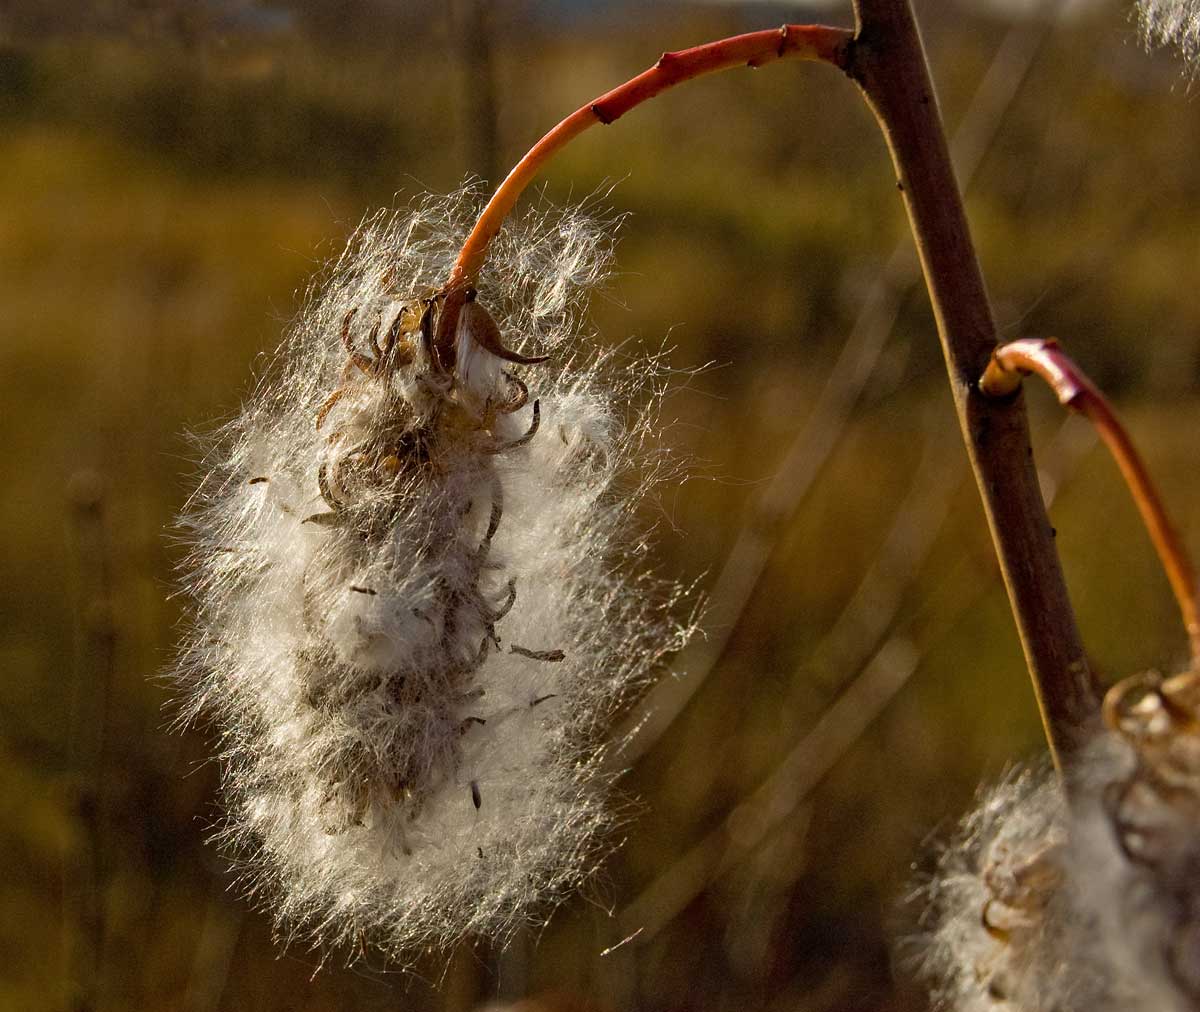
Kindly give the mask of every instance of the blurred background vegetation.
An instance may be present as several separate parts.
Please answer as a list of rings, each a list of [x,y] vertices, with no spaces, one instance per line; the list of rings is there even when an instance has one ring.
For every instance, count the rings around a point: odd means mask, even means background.
[[[881,140],[851,86],[823,67],[785,66],[698,81],[579,141],[546,176],[543,199],[562,202],[598,191],[624,221],[617,279],[593,306],[604,339],[667,342],[681,371],[715,362],[667,402],[671,442],[695,460],[691,478],[655,503],[659,564],[710,591],[709,633],[652,699],[663,720],[642,737],[622,786],[638,802],[621,847],[588,892],[501,954],[479,944],[402,976],[369,958],[351,968],[273,943],[269,917],[231,892],[227,866],[203,839],[218,815],[208,730],[171,733],[171,690],[161,680],[184,603],[172,596],[172,521],[198,474],[186,433],[228,418],[299,305],[307,279],[367,210],[499,172],[560,115],[646,66],[663,50],[794,19],[848,23],[848,7],[391,0],[10,0],[0,8],[0,337],[3,563],[0,596],[0,1001],[2,1009],[453,1010],[540,994],[557,1009],[924,1009],[890,940],[916,929],[903,904],[932,832],[964,811],[978,782],[1041,750],[1037,716],[957,433],[927,303],[915,281],[900,201]],[[1144,54],[1122,3],[965,6],[928,0],[917,7],[969,192],[968,208],[1004,336],[1058,336],[1119,402],[1195,549],[1200,547],[1195,427],[1200,418],[1200,114],[1172,57]],[[1046,489],[1086,640],[1106,677],[1179,662],[1185,648],[1169,596],[1114,469],[1090,437],[1036,390],[1031,398]]]

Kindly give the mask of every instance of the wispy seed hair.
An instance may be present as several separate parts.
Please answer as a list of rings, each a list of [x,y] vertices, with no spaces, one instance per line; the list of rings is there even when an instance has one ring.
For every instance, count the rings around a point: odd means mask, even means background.
[[[657,360],[599,351],[584,329],[586,296],[609,272],[613,229],[577,211],[540,210],[498,236],[478,295],[510,347],[551,361],[524,367],[500,359],[460,324],[453,371],[428,346],[428,314],[479,205],[474,190],[367,217],[320,280],[244,410],[212,439],[204,478],[182,518],[191,549],[183,582],[196,607],[176,673],[187,694],[185,719],[208,716],[219,734],[227,819],[218,837],[238,861],[247,889],[274,911],[283,937],[356,953],[367,940],[402,962],[419,948],[477,935],[501,940],[586,881],[611,829],[602,740],[614,711],[634,695],[691,631],[676,587],[638,570],[635,506],[670,467],[651,439],[665,370]]]
[[[1176,47],[1193,70],[1200,64],[1200,2],[1196,0],[1139,0],[1137,7],[1138,18],[1143,37],[1149,46],[1170,45]]]

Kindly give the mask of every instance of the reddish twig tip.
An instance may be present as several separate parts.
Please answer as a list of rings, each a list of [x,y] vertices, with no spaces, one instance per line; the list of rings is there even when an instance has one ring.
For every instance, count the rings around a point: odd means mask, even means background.
[[[980,391],[991,397],[1009,397],[1019,388],[1023,375],[1034,374],[1048,384],[1062,404],[1088,418],[1111,452],[1128,486],[1170,582],[1188,635],[1193,669],[1200,667],[1200,615],[1195,568],[1186,547],[1169,517],[1161,496],[1141,456],[1107,400],[1076,363],[1053,340],[1021,339],[997,348],[979,382]]]
[[[597,123],[609,125],[641,103],[678,84],[709,73],[741,66],[758,67],[785,58],[826,62],[842,68],[854,33],[847,29],[815,25],[785,25],[779,28],[739,35],[683,50],[663,53],[651,68],[577,109],[544,135],[510,172],[493,195],[465,241],[444,289],[445,296],[440,309],[436,345],[441,348],[450,345],[465,298],[465,290],[474,284],[487,255],[488,247],[525,188],[558,151],[582,132]]]

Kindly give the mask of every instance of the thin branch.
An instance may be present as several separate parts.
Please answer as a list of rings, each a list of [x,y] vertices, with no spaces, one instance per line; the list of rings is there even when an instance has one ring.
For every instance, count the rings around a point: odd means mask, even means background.
[[[962,432],[974,470],[1054,759],[1059,768],[1071,759],[1098,711],[1098,703],[1036,477],[1023,401],[1019,396],[1001,401],[985,397],[975,385],[996,345],[995,327],[951,163],[920,37],[907,0],[854,0],[859,29],[847,57],[846,70],[860,86],[887,139],[921,261],[946,361]]]
[[[995,351],[979,384],[981,391],[990,397],[1008,398],[1018,390],[1023,375],[1032,373],[1047,383],[1064,406],[1083,415],[1092,423],[1112,454],[1128,486],[1172,587],[1189,640],[1193,669],[1200,663],[1200,608],[1198,604],[1196,571],[1188,552],[1169,516],[1156,486],[1131,439],[1103,395],[1074,361],[1062,351],[1055,340],[1023,339],[1006,344]]]
[[[846,29],[814,25],[785,25],[780,28],[744,34],[676,52],[664,53],[654,66],[578,109],[545,134],[521,159],[497,189],[465,241],[445,287],[446,295],[438,321],[437,348],[448,349],[451,345],[459,313],[468,289],[475,284],[490,244],[523,191],[559,150],[588,128],[598,124],[610,124],[640,104],[674,86],[703,75],[740,66],[757,68],[780,59],[823,61],[840,67],[853,33]]]
[[[435,343],[449,354],[459,314],[493,237],[523,189],[550,158],[579,133],[598,122],[610,123],[638,104],[687,79],[736,65],[758,66],[786,56],[831,62],[856,80],[879,121],[892,152],[939,329],[961,423],[1056,763],[1075,750],[1098,705],[1033,467],[1026,416],[1019,397],[1007,402],[989,401],[974,386],[996,344],[994,324],[968,230],[918,32],[907,0],[855,0],[857,32],[819,26],[787,26],[772,32],[751,33],[664,56],[652,68],[568,116],[531,149],[497,191],[465,243],[445,288]]]

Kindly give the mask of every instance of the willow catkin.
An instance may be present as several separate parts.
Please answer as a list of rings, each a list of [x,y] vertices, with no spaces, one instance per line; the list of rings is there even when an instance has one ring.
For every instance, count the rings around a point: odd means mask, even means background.
[[[1058,937],[1062,917],[1060,852],[1064,841],[1061,795],[1048,766],[1013,771],[1002,781],[980,792],[976,805],[952,837],[938,852],[935,870],[916,890],[912,901],[920,908],[921,932],[909,940],[910,954],[920,975],[930,983],[936,1008],[961,1012],[1003,1011],[1044,1012],[1061,1009],[1064,990],[1071,989],[1058,960]]]
[[[613,817],[603,803],[602,736],[610,716],[682,642],[690,629],[675,619],[678,589],[636,571],[632,508],[663,469],[650,450],[651,407],[663,372],[654,362],[592,351],[580,336],[581,301],[607,270],[610,233],[579,212],[537,214],[498,237],[477,304],[462,315],[451,363],[443,362],[428,341],[436,296],[476,208],[466,192],[364,221],[286,338],[274,369],[215,442],[204,479],[183,517],[192,549],[184,583],[195,602],[195,621],[177,668],[193,715],[207,714],[219,730],[227,822],[219,836],[238,855],[249,890],[273,908],[283,934],[327,946],[372,940],[397,959],[423,944],[448,944],[467,934],[501,938],[586,879]],[[547,363],[523,366],[495,353],[498,332],[526,351],[553,355]]]
[[[930,983],[938,1007],[963,1012],[1194,1012],[1200,1008],[1200,676],[1191,671],[1166,679],[1152,672],[1131,677],[1110,688],[1104,706],[1105,721],[1071,767],[1070,804],[1048,764],[1018,772],[987,791],[937,858],[935,870],[914,894],[923,928],[908,941],[919,970]]]

